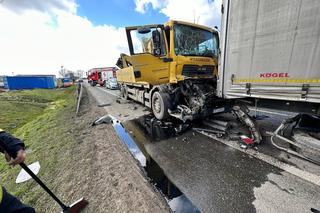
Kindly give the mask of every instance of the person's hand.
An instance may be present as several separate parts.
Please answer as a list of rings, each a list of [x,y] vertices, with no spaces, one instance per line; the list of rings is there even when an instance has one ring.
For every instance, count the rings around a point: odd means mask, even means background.
[[[9,165],[10,165],[14,166],[22,162],[26,159],[26,152],[22,149],[18,151],[17,154],[17,155],[15,159],[11,158],[9,154],[6,151],[5,154],[5,158]]]

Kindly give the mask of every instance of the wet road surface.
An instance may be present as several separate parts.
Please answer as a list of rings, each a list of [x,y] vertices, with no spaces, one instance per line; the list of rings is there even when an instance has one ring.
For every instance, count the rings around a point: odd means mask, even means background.
[[[306,212],[310,212],[310,208],[320,208],[320,187],[308,182],[269,164],[205,136],[201,134],[190,131],[180,136],[160,141],[151,141],[145,138],[140,142],[137,140],[142,139],[140,127],[134,122],[126,122],[125,127],[131,133],[137,144],[144,147],[146,151],[159,165],[164,171],[168,178],[203,212]],[[136,138],[135,134],[140,135]]]

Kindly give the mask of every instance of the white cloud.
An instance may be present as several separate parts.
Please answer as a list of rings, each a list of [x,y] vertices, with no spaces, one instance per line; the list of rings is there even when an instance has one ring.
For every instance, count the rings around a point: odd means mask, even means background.
[[[141,13],[145,13],[148,8],[149,4],[153,9],[159,9],[164,6],[167,2],[167,0],[135,0],[136,7],[135,9],[136,11]]]
[[[0,74],[57,74],[61,65],[70,70],[85,69],[89,69],[93,67],[108,66],[114,66],[118,57],[121,52],[127,52],[127,42],[124,28],[117,28],[113,26],[106,25],[94,26],[88,19],[78,16],[68,9],[57,9],[54,14],[32,9],[24,9],[23,13],[18,13],[0,5]]]
[[[27,10],[34,10],[46,13],[53,13],[60,10],[75,13],[76,11],[77,3],[76,5],[75,0],[2,0],[2,6],[12,11],[19,13],[23,12]]]
[[[215,1],[209,0],[136,0],[136,11],[144,13],[150,3],[153,9],[160,9],[160,12],[167,16],[169,19],[193,22],[212,27],[216,26],[220,26],[221,8],[222,0],[213,0]]]

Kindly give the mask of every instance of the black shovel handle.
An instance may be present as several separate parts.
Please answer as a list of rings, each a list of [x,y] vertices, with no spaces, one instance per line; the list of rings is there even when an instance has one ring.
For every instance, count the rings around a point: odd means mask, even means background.
[[[53,192],[36,176],[23,162],[19,164],[37,183],[54,199],[61,207],[63,210],[64,211],[68,210],[70,208],[66,206],[61,200],[57,198]]]

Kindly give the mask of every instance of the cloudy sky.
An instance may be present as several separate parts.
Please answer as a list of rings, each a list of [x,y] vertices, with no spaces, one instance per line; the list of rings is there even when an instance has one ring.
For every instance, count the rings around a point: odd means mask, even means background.
[[[61,66],[71,70],[86,70],[93,67],[114,66],[116,60],[121,52],[128,52],[127,43],[124,30],[124,26],[158,23],[163,23],[170,19],[181,20],[193,22],[194,20],[200,24],[211,26],[220,25],[220,14],[221,0],[89,0],[0,0],[0,75],[23,74],[57,74]]]

